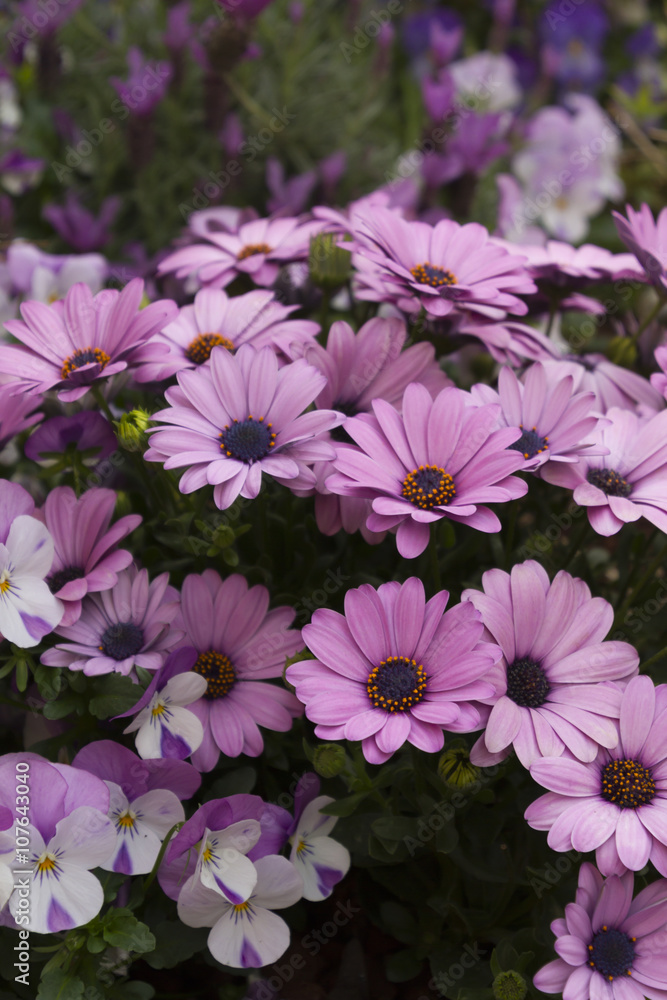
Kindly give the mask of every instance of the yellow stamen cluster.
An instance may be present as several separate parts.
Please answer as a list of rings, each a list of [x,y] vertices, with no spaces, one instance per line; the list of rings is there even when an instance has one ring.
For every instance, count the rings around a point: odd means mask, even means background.
[[[374,707],[392,713],[405,711],[422,700],[427,684],[427,678],[423,665],[418,665],[414,659],[398,656],[389,656],[371,671],[367,681],[367,693]]]
[[[97,363],[104,369],[111,360],[109,355],[99,348],[87,347],[83,349],[77,349],[69,357],[65,359],[61,372],[61,377],[64,379],[72,372],[86,364],[93,362]]]
[[[422,465],[408,474],[403,481],[401,495],[415,506],[425,510],[429,510],[436,506],[447,505],[456,494],[456,491],[453,478],[441,467]]]
[[[435,288],[454,285],[458,283],[455,275],[449,270],[433,265],[427,262],[411,267],[410,272],[418,283],[428,285]]]
[[[257,244],[250,244],[243,247],[237,254],[237,260],[243,260],[258,254],[269,254],[273,248],[265,243],[259,243]]]
[[[217,346],[223,346],[228,350],[233,352],[235,348],[232,341],[218,333],[205,333],[197,336],[189,345],[185,352],[186,357],[193,363],[197,365],[204,364],[210,357],[213,348]]]
[[[204,695],[205,700],[213,700],[226,696],[233,686],[236,680],[235,670],[229,658],[220,652],[211,650],[200,654],[192,669],[205,678],[209,684]]]

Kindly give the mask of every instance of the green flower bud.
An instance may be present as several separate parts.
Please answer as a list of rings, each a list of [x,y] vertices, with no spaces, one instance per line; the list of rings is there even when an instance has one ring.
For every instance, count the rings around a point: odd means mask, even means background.
[[[351,273],[351,252],[338,245],[339,238],[336,234],[328,233],[322,233],[311,238],[309,260],[310,276],[313,283],[320,288],[331,291],[341,287],[348,279]]]
[[[346,762],[346,755],[342,746],[335,744],[322,744],[315,748],[313,756],[313,765],[315,770],[321,777],[328,778],[332,778],[341,773],[345,766]]]
[[[492,985],[492,989],[495,1000],[524,1000],[527,993],[527,985],[525,979],[517,972],[513,970],[509,970],[501,973],[495,978]]]
[[[130,452],[145,452],[149,444],[146,431],[151,421],[151,416],[146,410],[137,409],[122,415],[121,420],[114,423],[120,447]]]
[[[479,779],[480,769],[471,763],[468,749],[463,745],[453,745],[439,757],[437,768],[440,778],[449,786],[455,788],[465,788]]]

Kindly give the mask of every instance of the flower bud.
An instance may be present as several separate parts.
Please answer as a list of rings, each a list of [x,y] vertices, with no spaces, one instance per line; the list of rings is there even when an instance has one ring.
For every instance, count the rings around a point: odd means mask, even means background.
[[[524,1000],[527,993],[527,985],[525,979],[517,972],[513,970],[509,970],[501,973],[495,978],[492,985],[492,989],[495,1000]]]
[[[332,778],[341,773],[345,766],[346,762],[346,755],[343,747],[337,744],[322,744],[315,748],[313,756],[313,765],[316,771],[321,777],[328,778]]]
[[[455,788],[464,788],[479,780],[480,769],[471,763],[469,752],[466,746],[453,744],[439,759],[437,768],[440,778],[449,786]]]
[[[334,290],[344,285],[351,273],[351,253],[338,244],[339,237],[335,234],[329,233],[321,233],[311,238],[309,260],[310,276],[313,283],[320,288],[328,290]]]
[[[120,421],[114,422],[116,431],[121,448],[130,452],[143,452],[147,450],[149,444],[146,432],[151,420],[151,415],[146,411],[138,409],[123,414]]]

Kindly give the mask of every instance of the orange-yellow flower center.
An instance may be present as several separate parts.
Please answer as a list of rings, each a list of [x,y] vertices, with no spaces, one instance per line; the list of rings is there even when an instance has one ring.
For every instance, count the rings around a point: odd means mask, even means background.
[[[65,359],[61,372],[61,376],[64,380],[73,371],[90,363],[98,363],[103,370],[110,362],[110,356],[105,352],[99,348],[85,347],[87,348],[75,350],[70,356]]]
[[[186,357],[194,364],[200,365],[209,360],[212,349],[216,346],[222,346],[230,351],[234,352],[234,345],[232,341],[218,333],[205,333],[197,336],[189,345],[185,352]]]

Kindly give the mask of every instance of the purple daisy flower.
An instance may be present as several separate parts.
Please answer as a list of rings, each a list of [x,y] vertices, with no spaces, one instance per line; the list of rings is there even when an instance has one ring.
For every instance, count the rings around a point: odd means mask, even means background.
[[[177,374],[178,386],[169,388],[165,394],[170,407],[156,413],[151,419],[174,426],[152,429],[151,446],[145,455],[146,460],[163,462],[166,469],[190,466],[180,480],[180,492],[189,493],[208,484],[214,485],[214,499],[218,509],[227,509],[239,494],[252,500],[259,494],[263,472],[294,489],[310,489],[317,480],[307,463],[335,458],[335,450],[324,441],[316,440],[317,436],[342,422],[344,415],[327,410],[302,413],[324,387],[326,377],[301,359],[279,369],[276,353],[268,346],[257,352],[251,345],[242,345],[234,355],[219,345],[212,350],[210,364]]]
[[[117,439],[108,421],[99,412],[84,410],[71,416],[57,416],[46,421],[30,435],[25,444],[25,455],[35,462],[57,458],[70,450],[78,452],[84,462],[95,464],[104,460],[117,450]]]
[[[17,395],[17,385],[14,381],[0,385],[0,451],[15,436],[39,422],[44,414],[40,412],[34,412],[36,408],[42,404],[42,400],[34,396],[28,397]]]
[[[662,531],[667,531],[667,409],[645,420],[627,409],[611,408],[597,428],[594,438],[608,450],[608,454],[601,456],[582,454],[578,463],[571,465],[550,463],[542,469],[541,475],[547,482],[573,490],[574,503],[587,507],[589,523],[599,535],[609,536],[617,533],[626,524],[644,517]]]
[[[296,612],[287,605],[268,611],[269,591],[259,584],[249,589],[244,578],[236,573],[223,582],[216,570],[208,569],[200,576],[192,573],[186,577],[182,589],[182,620],[186,633],[181,644],[194,647],[199,655],[192,669],[207,680],[208,688],[203,697],[189,705],[189,711],[197,716],[205,729],[202,745],[190,755],[194,764],[200,771],[210,771],[216,765],[221,751],[230,758],[241,755],[258,756],[264,750],[259,725],[278,732],[287,732],[291,727],[293,718],[301,714],[301,706],[295,697],[283,687],[259,682],[282,676],[286,658],[293,655],[302,645],[300,632],[289,629]]]
[[[454,387],[443,389],[433,401],[427,387],[413,383],[405,391],[401,416],[393,406],[382,400],[372,402],[375,419],[364,416],[349,419],[344,427],[359,447],[340,445],[335,463],[337,473],[327,479],[326,486],[333,492],[372,500],[372,511],[367,520],[367,527],[374,532],[397,528],[397,547],[402,557],[413,558],[422,553],[428,544],[430,525],[444,516],[485,532],[500,531],[500,520],[483,504],[487,502],[507,502],[527,493],[527,483],[510,475],[524,465],[523,455],[508,448],[520,435],[518,428],[496,428],[500,408],[494,405],[477,407],[466,405],[466,394]]]
[[[71,487],[57,487],[50,492],[42,509],[36,514],[46,525],[54,540],[55,552],[47,582],[51,591],[64,603],[65,611],[60,626],[72,626],[81,616],[82,600],[88,593],[106,591],[116,585],[118,572],[127,568],[133,560],[130,551],[117,548],[118,543],[137,527],[142,521],[141,515],[126,515],[109,528],[117,497],[112,490],[91,488],[78,499]]]
[[[477,405],[499,403],[501,407],[500,426],[519,427],[522,436],[509,446],[524,455],[526,469],[534,470],[548,462],[576,463],[581,454],[596,454],[596,444],[588,438],[596,428],[599,419],[591,412],[595,399],[593,392],[573,394],[573,377],[568,375],[549,386],[543,366],[538,362],[529,367],[521,382],[510,368],[504,366],[499,373],[497,392],[485,384],[474,385],[470,395]],[[598,443],[597,454],[602,449]]]
[[[516,296],[536,292],[536,287],[524,267],[524,258],[510,253],[492,241],[486,229],[477,223],[462,225],[445,218],[433,227],[425,223],[405,220],[392,211],[378,207],[372,213],[359,218],[354,229],[355,250],[359,257],[367,259],[381,275],[391,300],[408,313],[424,308],[430,315],[442,317],[454,311],[471,312],[494,319],[503,319],[507,313],[524,314],[528,311],[526,304]],[[371,290],[361,297],[369,297],[376,293]]]
[[[634,210],[630,205],[626,205],[627,219],[617,211],[612,213],[619,235],[625,244],[636,256],[651,282],[661,294],[667,293],[667,208],[663,208],[655,220],[647,203],[642,205],[639,211]]]
[[[591,391],[595,393],[597,406],[603,414],[613,407],[627,408],[634,412],[638,403],[643,404],[655,410],[660,409],[663,403],[660,393],[644,378],[635,372],[614,364],[603,355],[597,354],[586,354],[582,355],[568,355],[562,358],[542,359],[549,381],[561,380],[566,373],[574,377],[574,392]]]
[[[230,299],[221,289],[205,288],[196,293],[194,304],[182,307],[177,318],[151,339],[137,354],[135,360],[141,362],[134,376],[138,382],[161,381],[184,369],[194,368],[209,361],[213,346],[223,346],[233,353],[242,343],[249,343],[257,349],[267,346],[286,355],[294,342],[307,344],[313,341],[320,328],[315,321],[288,318],[299,307],[282,305],[270,291],[256,290]],[[161,350],[158,354],[154,349],[157,344]],[[164,346],[168,347],[168,353],[164,354]]]
[[[154,671],[161,666],[167,654],[183,636],[182,632],[170,627],[179,610],[178,596],[174,588],[168,587],[168,574],[164,573],[149,583],[147,569],[139,570],[132,566],[120,573],[114,588],[99,594],[88,595],[83,603],[81,616],[74,625],[56,630],[66,641],[42,653],[41,662],[48,666],[65,667],[92,676],[114,672],[130,675],[136,665]]]
[[[596,862],[603,875],[622,874],[627,870],[640,871],[650,860],[662,876],[667,874],[667,745],[665,739],[667,720],[667,684],[656,688],[649,676],[636,676],[629,682],[622,695],[618,728],[619,738],[617,746],[610,750],[601,747],[595,760],[587,764],[563,757],[551,757],[536,761],[530,768],[531,777],[549,790],[528,807],[525,817],[531,828],[548,831],[548,844],[554,850],[596,851]]]
[[[426,603],[422,581],[414,577],[402,584],[395,582],[383,584],[377,590],[366,584],[345,594],[345,616],[325,608],[314,612],[312,622],[302,630],[303,638],[316,659],[299,661],[287,668],[286,677],[305,706],[307,718],[316,723],[315,734],[324,740],[361,740],[365,758],[372,763],[385,763],[406,741],[429,753],[439,752],[444,743],[444,730],[469,733],[480,727],[480,712],[469,702],[493,696],[493,685],[484,679],[499,657],[500,649],[482,638],[484,627],[477,611],[468,602],[444,611],[450,594],[443,590]]]
[[[656,363],[660,366],[661,372],[652,374],[650,378],[651,385],[667,400],[667,347],[661,346],[656,348],[654,354]]]
[[[545,245],[507,243],[498,239],[499,244],[520,253],[527,258],[526,268],[533,279],[561,288],[576,289],[593,283],[610,282],[628,278],[644,282],[645,276],[634,255],[629,253],[615,254],[606,249],[593,244],[586,244],[576,247],[560,241],[548,240]]]
[[[485,766],[506,758],[512,745],[525,768],[541,757],[571,754],[583,761],[593,761],[600,746],[615,748],[618,738],[615,722],[620,712],[620,691],[613,686],[600,685],[599,681],[628,679],[637,673],[639,655],[629,643],[604,640],[613,623],[613,607],[601,597],[592,598],[586,583],[561,570],[551,583],[541,564],[529,560],[507,573],[495,568],[483,574],[483,592],[467,588],[461,598],[472,603],[480,613],[490,638],[501,647],[503,655],[487,679],[496,687],[485,731],[470,754],[474,764]]]
[[[667,959],[665,952],[667,917],[667,880],[660,879],[646,887],[633,898],[634,876],[630,873],[603,879],[593,864],[585,863],[580,868],[575,902],[567,904],[564,917],[552,921],[551,928],[557,939],[554,948],[560,957],[540,969],[533,978],[534,985],[544,993],[561,993],[570,1000],[587,1000],[594,997],[598,1000],[663,1000],[667,993]]]
[[[310,246],[310,238],[322,230],[324,224],[320,221],[300,222],[298,218],[257,218],[243,223],[236,232],[210,232],[206,237],[207,243],[193,245],[177,250],[159,264],[158,274],[174,272],[181,279],[195,273],[201,285],[222,289],[239,275],[248,275],[256,286],[270,286],[275,282],[281,266],[290,262],[307,260]]]
[[[140,310],[144,284],[141,279],[134,279],[121,291],[105,290],[94,296],[87,285],[78,282],[69,290],[63,302],[56,302],[50,306],[34,301],[21,305],[22,320],[7,321],[6,328],[21,342],[20,346],[0,345],[0,365],[5,373],[16,377],[19,390],[29,392],[42,392],[57,387],[61,401],[71,402],[81,398],[96,380],[104,378],[126,369],[131,362],[131,353],[174,317],[177,310],[175,303],[165,300],[153,303]]]

